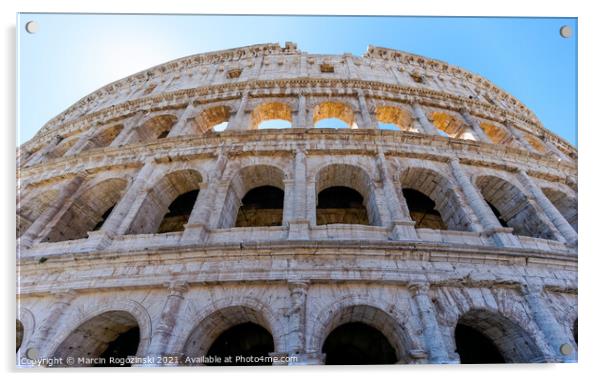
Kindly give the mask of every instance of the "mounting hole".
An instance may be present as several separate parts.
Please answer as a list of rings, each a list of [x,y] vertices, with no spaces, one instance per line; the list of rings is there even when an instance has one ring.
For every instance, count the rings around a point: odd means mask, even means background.
[[[572,29],[570,26],[566,25],[565,25],[560,28],[560,35],[564,38],[568,38],[572,36]]]
[[[573,351],[573,347],[569,344],[567,343],[565,343],[560,346],[560,353],[566,356],[570,355]]]
[[[25,29],[29,34],[33,34],[37,32],[39,30],[39,26],[37,22],[33,21],[30,21],[25,24]]]

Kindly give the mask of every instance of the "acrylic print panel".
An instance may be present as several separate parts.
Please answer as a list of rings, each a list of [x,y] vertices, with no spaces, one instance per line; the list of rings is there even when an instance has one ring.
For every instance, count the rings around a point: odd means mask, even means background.
[[[577,361],[577,209],[576,78],[577,20],[570,18],[507,18],[18,14],[17,329],[17,363],[19,367],[266,365],[530,363]]]

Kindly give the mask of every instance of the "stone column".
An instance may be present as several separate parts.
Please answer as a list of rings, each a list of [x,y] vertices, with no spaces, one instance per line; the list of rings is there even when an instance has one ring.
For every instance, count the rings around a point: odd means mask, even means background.
[[[68,156],[76,154],[81,152],[90,141],[90,140],[94,135],[97,131],[98,126],[96,125],[89,128],[70,149],[68,149],[64,156]]]
[[[429,284],[425,282],[418,282],[407,285],[412,295],[412,299],[418,309],[423,329],[423,335],[429,356],[429,363],[441,364],[450,363],[456,363],[456,361],[452,360],[447,352],[444,340],[436,316],[435,310],[428,293],[429,289]]]
[[[533,153],[537,153],[537,152],[526,140],[523,135],[522,131],[521,131],[514,126],[513,125],[510,121],[506,120],[503,123],[504,126],[509,132],[513,137],[515,141],[519,143],[522,147],[528,151]]]
[[[27,164],[29,166],[35,165],[44,160],[49,153],[53,150],[63,141],[62,137],[57,135],[52,138],[46,145],[44,148],[42,148],[32,155],[32,157],[28,159]]]
[[[450,159],[450,164],[454,177],[462,190],[470,207],[474,212],[480,223],[483,227],[485,235],[491,238],[497,246],[514,247],[520,247],[519,241],[512,233],[512,228],[506,228],[502,227],[490,208],[486,203],[482,196],[465,173],[457,158]]]
[[[289,291],[290,291],[291,304],[287,314],[289,322],[290,334],[289,346],[290,354],[300,354],[305,352],[305,339],[306,317],[306,308],[307,292],[309,285],[309,281],[297,280],[292,280],[288,282]]]
[[[49,352],[52,343],[51,339],[55,333],[56,329],[60,324],[60,320],[77,295],[73,290],[54,292],[53,295],[55,302],[49,307],[50,311],[39,327],[33,334],[29,342],[27,350],[20,352],[26,355],[30,349],[31,351],[39,354],[38,358],[45,358],[53,355]]]
[[[378,129],[378,124],[375,117],[370,111],[363,92],[361,89],[357,89],[357,94],[360,107],[361,116],[363,121],[361,128],[372,129]]]
[[[550,154],[554,155],[559,158],[566,161],[570,161],[571,159],[567,157],[564,153],[557,148],[555,144],[551,142],[548,138],[544,136],[542,140],[543,143],[546,148],[546,149]]]
[[[66,204],[66,200],[76,192],[83,182],[85,177],[84,175],[78,174],[63,186],[56,200],[51,204],[41,214],[30,226],[18,240],[19,248],[29,248],[34,243],[38,242],[42,237],[40,237],[41,233],[47,228],[50,222],[56,215]]]
[[[308,121],[308,115],[306,103],[306,99],[305,94],[301,93],[298,98],[297,110],[295,114],[295,117],[293,121],[293,128],[301,128],[305,129],[307,128],[311,128],[311,126],[307,125]]]
[[[180,117],[179,116],[178,120],[172,128],[167,136],[168,138],[185,135],[188,133],[189,136],[191,131],[186,131],[190,121],[193,120],[197,113],[197,109],[194,105],[192,101],[190,101]]]
[[[152,357],[157,356],[170,355],[168,347],[174,333],[174,330],[177,324],[178,316],[185,299],[184,295],[188,289],[188,284],[185,282],[175,281],[164,284],[169,292],[162,310],[159,323],[153,334],[151,342],[146,356]]]
[[[571,339],[565,336],[562,329],[549,308],[545,300],[545,292],[542,285],[525,285],[522,290],[526,301],[532,313],[533,319],[536,324],[542,332],[554,355],[560,362],[576,362],[576,353],[573,347],[571,353],[566,355],[561,352],[560,347],[566,345],[571,345]]]
[[[131,139],[132,135],[136,133],[136,129],[140,121],[145,116],[144,112],[140,111],[133,116],[128,119],[123,123],[124,127],[118,135],[108,147],[118,147],[128,143]]]
[[[292,216],[290,220],[288,220],[289,231],[288,238],[290,240],[305,240],[309,239],[309,221],[306,215],[307,211],[307,185],[306,178],[307,174],[306,167],[306,156],[305,152],[302,148],[298,147],[295,152],[294,167],[294,176],[292,190]]]
[[[466,122],[472,129],[479,141],[487,143],[492,143],[490,139],[483,130],[477,120],[469,113],[467,109],[462,109],[461,114]]]
[[[237,111],[231,122],[228,123],[227,130],[244,130],[248,127],[245,125],[246,119],[246,109],[248,101],[249,93],[248,89],[245,89],[241,97],[241,100]]]
[[[422,108],[419,103],[413,103],[412,106],[414,113],[418,120],[422,129],[426,134],[439,136],[439,134],[436,127],[429,121]]]
[[[414,240],[417,238],[415,228],[415,222],[411,220],[409,213],[404,213],[398,195],[396,188],[389,170],[385,155],[381,146],[378,147],[377,164],[383,184],[383,192],[385,197],[388,201],[386,204],[388,208],[392,225],[391,237],[396,240],[401,240],[406,239]]]
[[[566,240],[569,245],[577,245],[578,240],[578,236],[573,228],[545,195],[542,190],[538,187],[524,170],[519,170],[518,177],[521,182],[528,190],[553,224]]]

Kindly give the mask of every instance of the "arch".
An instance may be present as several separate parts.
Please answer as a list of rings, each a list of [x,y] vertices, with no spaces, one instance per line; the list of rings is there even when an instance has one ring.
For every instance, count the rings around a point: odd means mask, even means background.
[[[129,356],[139,355],[143,346],[143,333],[136,317],[126,310],[110,310],[99,314],[81,323],[65,337],[54,351],[53,357],[64,359],[68,357],[93,359],[98,358],[104,359],[104,363],[77,364],[74,366],[110,366],[109,357],[124,359]],[[113,364],[112,366],[119,366],[119,364]]]
[[[222,124],[227,124],[230,119],[231,113],[231,107],[224,105],[209,107],[198,114],[194,119],[194,125],[197,133],[200,135],[204,134]]]
[[[76,136],[69,138],[62,138],[51,151],[46,154],[47,157],[52,159],[57,158],[63,157],[71,147],[73,147],[80,138]]]
[[[17,212],[17,237],[20,237],[47,208],[55,202],[59,195],[59,191],[55,189],[41,192],[28,200],[21,206]]]
[[[281,226],[283,219],[284,193],[282,189],[272,186],[260,186],[249,190],[241,200],[241,204],[238,211],[235,227],[248,227],[271,226]]]
[[[410,112],[395,106],[380,106],[375,109],[375,115],[381,129],[386,129],[385,126],[388,125],[392,125],[403,131],[418,132],[413,126],[413,122],[414,120],[412,115]],[[381,127],[380,124],[386,125]]]
[[[288,104],[280,102],[272,102],[268,103],[264,103],[257,106],[251,113],[251,129],[259,129],[265,126],[264,122],[273,121],[284,121],[288,122],[288,126],[283,125],[281,128],[290,128],[292,121],[292,112],[290,107]],[[276,127],[276,123],[271,123],[267,127],[272,128]],[[279,125],[282,123],[277,123]]]
[[[530,203],[527,197],[519,188],[508,181],[496,176],[488,175],[483,175],[476,178],[475,185],[480,191],[485,201],[494,206],[499,216],[508,226],[514,228],[514,234],[546,239],[554,239],[555,237],[548,225],[543,222],[534,206]]]
[[[169,133],[177,121],[177,116],[170,114],[163,114],[161,115],[153,116],[147,120],[134,131],[136,131],[135,135],[130,143],[143,143],[165,138]]]
[[[469,127],[458,117],[453,116],[447,113],[439,111],[434,111],[429,114],[428,118],[438,130],[444,132],[445,136],[453,138],[458,138],[472,140],[476,140]]]
[[[492,122],[481,122],[480,126],[484,133],[488,136],[492,143],[497,144],[509,144],[514,140],[511,134],[507,132],[504,128],[499,126]]]
[[[274,341],[270,332],[260,325],[250,322],[241,323],[229,328],[218,336],[211,345],[207,352],[207,357],[214,359],[219,359],[219,361],[207,363],[206,365],[237,366],[245,365],[250,366],[273,365],[269,358],[270,354],[274,351]],[[226,357],[235,360],[231,362],[223,362]],[[251,361],[240,359],[240,357],[246,358],[251,357]]]
[[[19,330],[22,329],[20,338],[17,336],[17,353],[27,344],[32,334],[36,328],[35,319],[33,313],[28,309],[19,305],[18,306],[18,314],[16,319],[17,323],[17,335],[19,334]],[[19,326],[20,323],[21,329]]]
[[[250,323],[257,325],[265,329],[274,338],[273,328],[265,314],[256,308],[246,305],[235,305],[218,309],[204,317],[196,324],[186,339],[182,351],[184,356],[199,357],[207,354],[213,343],[224,333],[228,330],[241,324]],[[277,348],[276,341],[273,345]]]
[[[102,129],[98,132],[91,138],[89,140],[86,145],[82,150],[82,152],[86,150],[97,148],[101,148],[109,146],[115,139],[123,130],[124,126],[121,124],[116,125],[105,128]]]
[[[395,364],[397,361],[397,356],[393,347],[385,335],[375,328],[368,324],[356,322],[352,322],[342,324],[336,328],[328,335],[322,348],[322,352],[325,356],[325,365],[361,365],[384,364]]]
[[[24,327],[22,323],[19,319],[16,319],[16,352],[18,352],[22,345],[25,333],[24,331]]]
[[[547,150],[543,142],[538,138],[528,133],[523,133],[524,138],[533,149],[537,152],[541,154],[546,154]]]
[[[441,216],[441,214],[437,211],[435,202],[422,192],[409,188],[404,188],[402,192],[407,204],[410,217],[415,223],[415,228],[425,228],[441,230],[447,230],[447,227]]]
[[[571,225],[575,231],[578,231],[578,203],[577,198],[557,189],[546,187],[542,188],[543,193],[563,216],[567,221]]]
[[[128,183],[126,180],[119,178],[111,178],[100,182],[89,187],[81,193],[69,207],[54,226],[44,240],[50,242],[55,242],[80,239],[87,237],[87,232],[99,229],[110,213],[112,209],[121,198],[124,193]]]
[[[372,184],[370,177],[366,171],[362,168],[354,165],[336,163],[323,166],[318,172],[316,176],[316,222],[321,221],[328,221],[329,217],[320,215],[331,213],[328,207],[322,208],[320,204],[321,198],[321,193],[335,187],[338,195],[350,194],[346,201],[350,201],[347,206],[340,209],[350,209],[345,212],[337,212],[336,220],[345,220],[345,213],[353,220],[361,220],[361,208],[364,208],[367,215],[367,221],[369,225],[380,226],[382,222]],[[362,197],[360,205],[352,204],[352,194],[349,189],[358,193]]]
[[[197,197],[203,179],[200,173],[193,169],[181,169],[168,173],[155,183],[145,197],[126,234],[139,234],[162,233],[172,231],[181,231],[187,222]]]
[[[448,178],[432,169],[417,167],[412,167],[404,170],[400,177],[400,182],[403,190],[411,189],[420,192],[434,202],[434,208],[439,214],[447,229],[459,231],[469,231],[472,224],[468,215],[461,202],[456,190]],[[413,210],[409,210],[411,215]],[[414,211],[419,213],[419,210]]]
[[[326,119],[337,119],[345,123],[348,128],[356,128],[354,111],[351,106],[341,102],[336,102],[328,101],[319,104],[314,107],[313,120],[314,127],[317,127],[317,123]]]
[[[460,316],[456,323],[455,332],[456,349],[462,363],[481,363],[485,360],[493,358],[497,362],[524,363],[541,362],[544,358],[544,354],[538,346],[534,338],[518,323],[499,313],[483,309],[471,309]],[[490,357],[485,356],[488,350],[497,350],[497,357],[494,352]],[[476,349],[475,344],[482,344]]]
[[[283,170],[273,165],[257,164],[241,168],[232,178],[230,182],[220,217],[219,228],[228,228],[235,227],[240,207],[243,205],[242,201],[245,196],[251,190],[260,187],[269,186],[280,190],[284,192],[285,188],[284,184],[285,174]]]

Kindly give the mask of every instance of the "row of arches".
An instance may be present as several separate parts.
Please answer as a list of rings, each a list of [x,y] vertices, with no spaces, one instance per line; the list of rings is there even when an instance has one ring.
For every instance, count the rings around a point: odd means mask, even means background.
[[[315,341],[322,354],[322,362],[327,365],[362,365],[408,363],[413,362],[412,350],[417,338],[408,336],[407,330],[388,313],[374,306],[360,304],[346,307],[333,314],[330,319],[309,342]],[[232,306],[217,311],[202,319],[184,339],[181,357],[199,358],[205,355],[204,365],[271,365],[270,356],[275,352],[284,350],[282,341],[274,335],[274,328],[270,322],[259,310],[246,306]],[[453,353],[449,356],[467,364],[504,363],[528,363],[545,361],[545,351],[539,345],[533,335],[518,323],[496,311],[481,309],[471,309],[460,316],[452,329]],[[132,356],[147,356],[149,340],[148,334],[131,313],[123,310],[109,310],[83,322],[65,336],[50,355],[55,358],[101,358],[95,365],[104,366],[124,366],[118,362],[110,363],[109,358],[122,359]],[[20,348],[24,334],[23,324],[17,319],[17,353]],[[570,329],[577,344],[577,319]],[[252,356],[263,360],[252,362],[238,358]],[[234,360],[228,363],[223,360],[229,356]],[[195,362],[183,365],[200,365]]]
[[[246,129],[280,129],[293,127],[293,123],[300,123],[303,128],[307,128],[309,124],[316,128],[357,128],[365,123],[374,123],[378,129],[414,132],[418,133],[423,130],[410,107],[385,103],[373,107],[368,113],[372,121],[362,120],[366,118],[354,106],[343,101],[336,100],[321,102],[309,108],[310,120],[294,122],[293,117],[295,113],[289,102],[271,101],[259,104],[254,107],[247,118],[243,118],[244,126],[236,127]],[[178,122],[178,117],[172,113],[155,113],[139,124],[136,128],[125,130],[123,123],[112,124],[100,129],[89,137],[74,136],[61,138],[45,156],[49,158],[58,158],[64,156],[81,138],[87,141],[76,151],[81,152],[89,149],[106,147],[112,144],[120,134],[125,134],[119,141],[119,145],[157,141],[167,137]],[[210,131],[220,132],[227,128],[237,113],[229,104],[207,107],[188,121],[183,131],[177,134],[202,135]],[[440,135],[453,138],[472,140],[479,140],[478,136],[462,115],[456,112],[433,108],[426,110],[426,117]],[[478,126],[493,144],[522,146],[506,127],[492,121],[480,121]],[[523,145],[528,145],[537,152],[544,154],[548,151],[544,143],[538,138],[530,134],[525,134]]]
[[[283,169],[272,165],[257,164],[244,167],[233,174],[226,188],[219,188],[224,192],[222,210],[215,210],[215,205],[203,205],[218,214],[213,226],[217,228],[282,226],[286,224],[285,215],[287,193],[293,191]],[[349,164],[329,164],[322,167],[315,176],[315,225],[348,224],[382,226],[387,218],[386,211],[378,201],[379,188],[364,168]],[[474,227],[474,218],[463,200],[462,192],[446,175],[427,167],[409,167],[399,175],[398,200],[386,200],[389,203],[398,201],[417,229],[471,231]],[[167,173],[148,188],[142,199],[124,234],[146,234],[184,231],[193,211],[206,201],[200,192],[208,187],[200,173],[193,169],[182,169]],[[101,229],[131,185],[132,179],[110,178],[83,186],[69,206],[56,221],[44,240],[54,242],[86,238],[88,232]],[[479,175],[474,181],[474,185],[501,225],[512,228],[515,234],[545,239],[554,239],[554,233],[544,221],[533,202],[515,183],[494,175]],[[40,215],[54,203],[58,196],[58,190],[48,190],[28,198],[18,210],[17,235],[22,235]],[[543,188],[544,194],[573,227],[577,229],[576,199],[556,189]],[[209,224],[211,216],[207,216],[208,221],[195,221]]]

